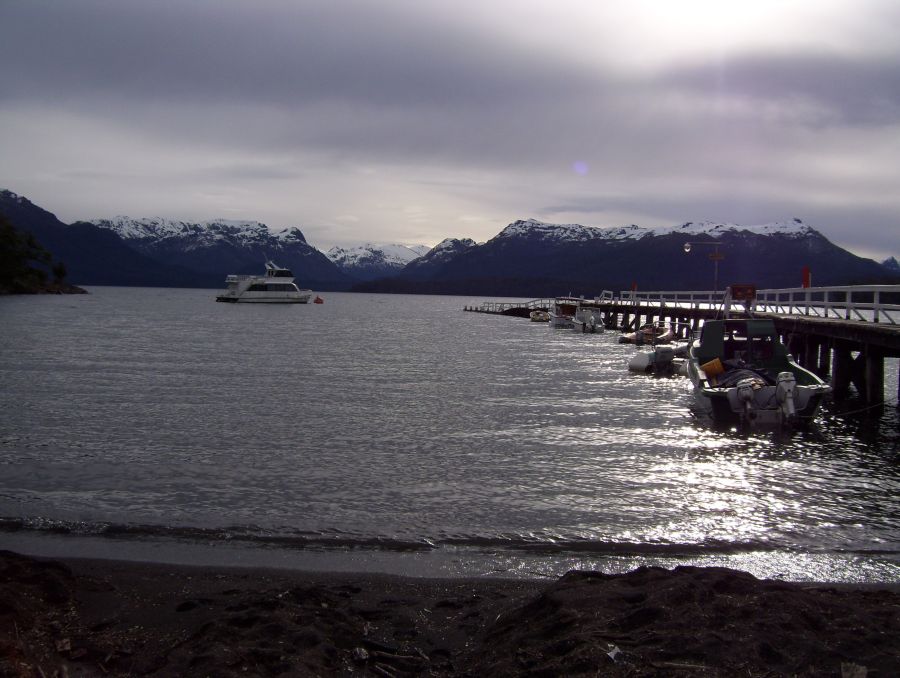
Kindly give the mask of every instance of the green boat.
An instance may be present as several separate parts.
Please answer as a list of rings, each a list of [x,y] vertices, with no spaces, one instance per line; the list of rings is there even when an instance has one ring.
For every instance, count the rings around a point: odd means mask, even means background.
[[[771,319],[743,318],[730,318],[723,320],[707,321],[702,328],[700,336],[690,345],[687,372],[693,383],[699,409],[710,415],[716,423],[729,424],[775,426],[802,424],[812,419],[824,396],[832,388],[815,374],[796,363],[782,342]]]

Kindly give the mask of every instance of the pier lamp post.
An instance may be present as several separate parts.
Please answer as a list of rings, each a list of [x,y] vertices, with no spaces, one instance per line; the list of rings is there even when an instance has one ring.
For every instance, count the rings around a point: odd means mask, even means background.
[[[689,253],[694,246],[711,246],[715,248],[713,253],[708,255],[709,259],[714,262],[714,294],[717,294],[718,288],[718,269],[719,261],[724,260],[724,255],[719,252],[719,247],[721,243],[717,241],[702,241],[700,242],[685,242],[683,248],[685,253]]]

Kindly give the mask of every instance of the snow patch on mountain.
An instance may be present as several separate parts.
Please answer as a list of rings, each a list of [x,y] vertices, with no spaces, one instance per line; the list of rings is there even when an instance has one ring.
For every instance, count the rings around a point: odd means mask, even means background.
[[[477,244],[473,239],[469,238],[455,239],[457,238],[446,238],[424,255],[422,256],[435,262],[457,254],[461,251],[473,247]]]
[[[475,247],[477,244],[473,239],[467,238],[458,239],[454,238],[446,238],[433,248],[420,257],[410,262],[407,266],[407,270],[421,270],[441,265],[468,249]]]
[[[241,239],[255,238],[271,235],[265,225],[255,221],[239,221],[218,219],[200,223],[188,222],[156,217],[136,218],[125,216],[117,216],[111,219],[99,219],[91,221],[95,226],[112,230],[125,240],[152,241],[159,241],[175,238],[194,237],[217,240],[229,237]]]
[[[299,243],[308,244],[302,232],[299,228],[294,227],[292,228],[288,228],[274,233],[273,237],[277,240],[287,245]]]
[[[496,241],[524,237],[555,242],[583,242],[598,238],[599,229],[578,224],[554,224],[531,219],[516,221],[510,224],[491,240]]]
[[[221,244],[226,244],[238,247],[254,247],[278,245],[307,244],[301,230],[294,228],[284,229],[274,233],[263,223],[256,221],[221,219],[215,219],[198,223],[156,217],[134,218],[123,216],[118,216],[111,219],[97,219],[90,222],[96,226],[112,230],[125,240],[144,247],[180,242],[186,250],[210,247]]]
[[[398,244],[366,243],[349,247],[333,247],[325,253],[328,258],[341,268],[350,268],[377,263],[392,267],[401,268],[411,261],[427,253],[431,249],[423,245],[416,245],[410,246]]]
[[[26,204],[24,203],[32,204],[23,196],[21,196],[7,189],[0,189],[0,199],[11,201],[14,201],[21,204]]]
[[[333,247],[325,254],[342,272],[359,280],[371,280],[388,277],[394,277],[410,263],[428,252],[430,248],[423,245],[412,246],[390,243],[366,243],[348,247]]]
[[[597,240],[614,241],[634,241],[650,236],[662,236],[672,234],[678,234],[693,237],[704,237],[717,238],[727,233],[747,232],[759,235],[779,235],[797,238],[805,237],[818,232],[799,219],[755,225],[742,225],[707,221],[703,222],[688,222],[674,227],[650,228],[634,225],[619,227],[591,227],[578,224],[554,224],[531,219],[514,221],[497,235],[493,240],[522,237],[550,242],[585,242]]]
[[[806,224],[800,218],[795,218],[789,221],[768,223],[759,225],[739,225],[733,223],[707,222],[688,222],[676,227],[656,230],[656,235],[663,235],[671,233],[689,235],[693,237],[700,236],[719,237],[727,233],[747,232],[758,235],[780,235],[795,238],[804,237],[818,233],[814,229]]]

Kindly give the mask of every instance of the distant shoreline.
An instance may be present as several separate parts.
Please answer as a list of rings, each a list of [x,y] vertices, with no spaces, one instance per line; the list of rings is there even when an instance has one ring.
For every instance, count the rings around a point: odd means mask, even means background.
[[[26,289],[18,290],[0,289],[0,296],[40,295],[49,294],[89,294],[88,291],[78,286],[65,283],[61,284],[55,283],[49,283]]]

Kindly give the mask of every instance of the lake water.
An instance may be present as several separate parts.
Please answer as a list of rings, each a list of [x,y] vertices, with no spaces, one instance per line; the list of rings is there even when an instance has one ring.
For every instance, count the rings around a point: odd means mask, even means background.
[[[625,364],[636,349],[616,343],[616,333],[584,335],[514,318],[462,312],[475,298],[327,293],[324,305],[237,305],[213,303],[215,291],[94,287],[87,296],[0,297],[0,547],[34,553],[339,570],[372,570],[421,575],[553,576],[577,566],[618,572],[642,564],[712,564],[739,567],[760,576],[823,581],[900,581],[900,424],[891,405],[879,419],[837,415],[828,405],[809,430],[791,433],[718,431],[691,415],[692,392],[688,380],[629,374]],[[897,394],[896,361],[888,367],[888,394]]]

